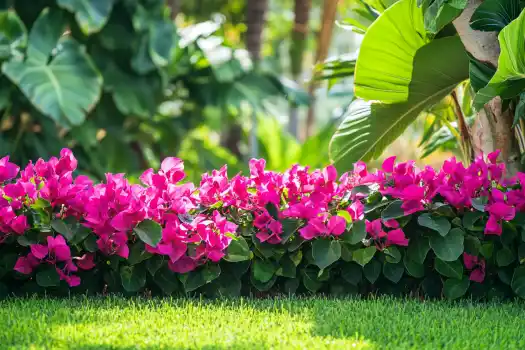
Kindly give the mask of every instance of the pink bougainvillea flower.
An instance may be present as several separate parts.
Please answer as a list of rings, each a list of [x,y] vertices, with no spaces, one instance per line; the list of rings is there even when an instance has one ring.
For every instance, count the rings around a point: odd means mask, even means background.
[[[347,222],[343,217],[335,215],[330,217],[327,221],[326,215],[323,217],[319,217],[309,220],[307,225],[300,229],[299,230],[301,237],[307,240],[311,240],[317,237],[322,236],[328,236],[332,235],[337,237],[341,235],[345,231]]]
[[[17,165],[14,164],[9,162],[9,156],[7,156],[0,159],[0,183],[2,183],[8,180],[10,180],[16,177],[20,169]]]
[[[396,158],[396,156],[392,156],[390,157],[385,159],[382,165],[382,170],[387,173],[391,173],[394,171],[394,167]]]
[[[498,235],[502,235],[502,219],[507,221],[512,220],[515,216],[515,208],[502,202],[497,202],[486,206],[485,210],[489,213],[489,218],[486,225],[485,230],[485,234],[489,235],[491,234]]]
[[[183,274],[189,272],[193,270],[197,267],[197,263],[194,260],[187,256],[184,256],[175,262],[168,261],[168,267],[174,272]]]
[[[364,205],[360,202],[362,201],[357,200],[352,203],[347,209],[353,221],[363,220],[364,218]]]
[[[463,257],[464,263],[466,268],[471,271],[470,280],[480,283],[484,282],[485,274],[485,260],[475,256],[465,253],[464,252]]]
[[[408,240],[405,236],[404,232],[400,229],[396,229],[389,231],[387,234],[387,241],[386,245],[408,246],[409,241]]]
[[[51,262],[62,261],[69,261],[71,257],[70,249],[65,240],[60,234],[55,237],[49,236],[47,238],[47,245],[37,244],[33,244],[30,246],[31,254],[38,259],[42,260],[46,258]]]
[[[85,270],[90,270],[95,267],[94,256],[95,258],[95,253],[87,253],[82,256],[77,258],[75,258],[76,262],[76,264],[80,269]]]
[[[19,257],[14,267],[14,270],[20,273],[25,274],[30,274],[32,273],[34,268],[38,266],[40,263],[39,259],[35,257],[32,253],[30,253],[25,257]]]

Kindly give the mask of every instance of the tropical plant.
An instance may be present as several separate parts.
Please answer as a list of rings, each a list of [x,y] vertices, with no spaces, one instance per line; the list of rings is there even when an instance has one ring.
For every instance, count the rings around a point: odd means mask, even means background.
[[[160,295],[185,295],[197,293],[212,297],[272,293],[299,294],[320,292],[336,295],[380,293],[456,299],[464,296],[479,299],[525,296],[525,269],[522,264],[525,254],[525,175],[521,172],[512,182],[505,178],[504,165],[496,163],[497,153],[488,154],[488,161],[478,156],[468,168],[453,158],[447,161],[440,170],[415,168],[414,162],[396,163],[394,157],[388,158],[379,171],[369,173],[363,161],[339,178],[333,165],[312,171],[295,165],[283,172],[267,171],[263,159],[250,160],[250,175],[228,177],[226,166],[203,175],[199,186],[180,182],[185,178],[184,163],[175,157],[163,160],[158,171],[146,170],[140,178],[142,184],[131,185],[123,174],[107,174],[105,182],[95,183],[83,176],[73,177],[77,161],[69,149],[63,149],[59,157],[45,161],[41,159],[22,170],[6,158],[0,159],[0,189],[3,199],[0,208],[0,295],[24,295],[36,293],[55,295],[114,293]]]
[[[467,162],[471,161],[475,155],[501,149],[501,157],[513,175],[521,167],[520,158],[523,149],[522,106],[520,95],[523,91],[523,82],[520,75],[524,15],[522,2],[518,0],[488,0],[482,2],[478,0],[447,1],[435,0],[401,0],[384,10],[366,31],[351,18],[349,23],[365,33],[356,66],[355,95],[362,99],[353,104],[331,143],[331,157],[339,167],[346,168],[359,159],[368,160],[378,157],[389,143],[398,137],[422,112],[426,112],[449,95],[456,111],[456,128],[460,147]],[[471,107],[459,100],[458,86],[469,78],[476,118],[467,118]],[[470,90],[463,95],[470,96]]]

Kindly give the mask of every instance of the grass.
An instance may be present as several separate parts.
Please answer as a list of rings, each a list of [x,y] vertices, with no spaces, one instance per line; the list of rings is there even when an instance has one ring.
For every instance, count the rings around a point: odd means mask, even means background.
[[[194,349],[259,349],[263,348],[310,349],[491,349],[525,349],[525,304],[521,302],[493,304],[429,302],[383,298],[363,300],[355,299],[297,299],[208,301],[171,299],[125,299],[113,297],[100,299],[81,298],[64,300],[42,299],[11,299],[0,301],[0,349]]]

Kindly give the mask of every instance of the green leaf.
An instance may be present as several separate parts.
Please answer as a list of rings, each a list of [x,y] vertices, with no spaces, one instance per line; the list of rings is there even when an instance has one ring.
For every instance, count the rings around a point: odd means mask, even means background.
[[[400,200],[396,200],[391,203],[382,211],[381,215],[382,221],[386,221],[394,219],[398,219],[405,216],[404,210],[402,207],[403,202]]]
[[[85,249],[89,252],[96,252],[98,249],[97,241],[97,237],[93,234],[92,235],[88,235],[86,239],[84,240],[83,244]]]
[[[53,219],[51,222],[51,226],[55,232],[56,232],[62,235],[69,241],[73,238],[74,234],[72,227],[62,220],[60,219]]]
[[[462,297],[467,291],[470,285],[470,281],[468,277],[464,276],[461,280],[455,279],[448,279],[444,284],[443,288],[443,292],[446,298],[453,300]]]
[[[514,270],[514,273],[512,279],[511,286],[514,293],[520,297],[525,299],[525,266],[520,266]]]
[[[57,4],[61,7],[75,14],[75,18],[82,32],[87,35],[100,31],[107,22],[115,0],[57,0]]]
[[[406,93],[404,86],[397,89],[389,84],[378,86],[376,82],[393,80],[382,77],[378,72],[370,72],[372,80],[366,82],[372,91],[380,91],[385,88],[386,93],[396,92],[408,101],[391,104],[366,102],[358,100],[350,105],[342,122],[334,135],[330,144],[330,158],[340,170],[352,168],[353,163],[359,160],[367,161],[379,157],[390,143],[397,139],[410,124],[416,120],[420,113],[430,106],[440,101],[445,97],[462,81],[468,78],[468,57],[458,36],[435,40],[419,49],[408,62],[397,62],[394,68],[384,62],[368,61],[368,64],[384,68],[389,77],[398,76],[408,88]],[[379,52],[384,52],[390,57],[399,57],[381,45],[370,54],[375,56]],[[396,75],[397,71],[408,65],[415,67],[407,72],[412,75],[400,74]],[[378,93],[374,99],[384,102],[381,98],[382,93]],[[446,51],[446,60],[442,57]]]
[[[519,95],[519,100],[515,110],[514,118],[512,127],[513,126],[514,127],[518,124],[520,120],[525,119],[525,92],[524,92]]]
[[[417,278],[423,278],[425,274],[424,267],[422,264],[419,264],[411,260],[406,254],[403,260],[407,273],[411,276]]]
[[[413,63],[417,51],[431,41],[427,35],[424,26],[422,10],[417,7],[415,0],[401,0],[385,11],[368,30],[361,44],[357,61],[354,84],[355,95],[366,100],[376,100],[385,103],[405,102],[409,97],[409,86],[415,70]]]
[[[268,212],[269,215],[275,220],[279,220],[279,210],[275,204],[271,202],[268,202],[265,207]]]
[[[371,261],[375,254],[377,250],[375,246],[371,246],[369,247],[356,250],[352,253],[352,257],[355,262],[364,267]]]
[[[291,259],[289,256],[285,255],[281,259],[279,263],[279,267],[275,273],[277,276],[281,276],[289,278],[295,278],[296,276],[296,265]]]
[[[146,261],[146,268],[150,274],[152,276],[156,276],[155,275],[163,265],[165,260],[165,256],[154,254],[151,258]]]
[[[366,265],[363,268],[364,275],[367,280],[372,284],[374,284],[377,280],[381,272],[382,266],[380,262],[374,259],[375,260],[372,260]]]
[[[288,279],[285,281],[284,288],[284,293],[290,295],[294,295],[299,287],[300,285],[300,281],[302,281],[298,278],[294,278],[292,279]]]
[[[365,239],[367,233],[366,230],[366,226],[364,220],[360,220],[352,223],[352,227],[350,231],[349,232],[345,232],[342,237],[343,241],[347,242],[353,245],[360,243],[363,239]]]
[[[3,60],[10,58],[12,56],[20,56],[21,54],[20,50],[26,46],[27,42],[27,32],[23,23],[14,11],[8,11],[0,11],[0,59]]]
[[[46,268],[36,273],[36,281],[39,286],[44,287],[54,287],[59,285],[60,283],[60,278],[56,269],[54,266],[47,266]]]
[[[272,262],[268,260],[263,260],[255,259],[253,262],[252,269],[253,275],[255,279],[263,283],[265,283],[271,280],[277,270],[276,265]]]
[[[494,246],[492,242],[484,242],[481,247],[480,252],[485,258],[489,259],[492,257],[494,249]]]
[[[498,39],[500,44],[501,52],[499,56],[497,71],[488,84],[476,94],[474,101],[475,108],[479,109],[495,97],[499,96],[503,99],[510,99],[516,97],[525,90],[525,11],[523,11],[519,17],[513,21],[500,32]]]
[[[183,284],[185,292],[188,293],[194,291],[208,283],[212,282],[214,280],[219,277],[221,273],[221,269],[219,265],[208,264],[199,269],[190,272],[184,275],[178,276]]]
[[[178,40],[175,26],[172,20],[161,19],[151,22],[149,30],[149,54],[154,64],[159,68],[167,66],[170,62],[172,56],[174,55],[173,50],[178,48],[177,44]]]
[[[455,228],[450,231],[448,235],[444,237],[438,236],[432,236],[430,239],[430,245],[437,257],[444,261],[452,261],[456,260],[460,257],[463,252],[464,248],[464,234],[462,230],[458,228]]]
[[[10,80],[18,86],[25,95],[39,111],[65,126],[74,125],[80,125],[84,120],[87,112],[91,110],[98,100],[101,92],[102,80],[96,69],[84,49],[71,39],[65,38],[59,42],[59,49],[48,65],[46,60],[42,62],[35,60],[29,59],[24,62],[12,60],[3,64],[2,71]]]
[[[145,243],[155,248],[160,241],[162,237],[162,227],[157,222],[150,220],[144,220],[137,225],[132,231]]]
[[[249,260],[253,258],[253,254],[250,249],[247,242],[242,236],[238,236],[233,240],[230,243],[226,251],[226,255],[223,259],[230,262],[237,262],[242,261]]]
[[[342,266],[341,271],[341,276],[344,280],[353,285],[357,286],[358,284],[362,279],[363,274],[362,267],[358,265],[355,263],[349,262],[351,263],[346,263]]]
[[[120,271],[120,275],[123,288],[128,292],[136,292],[140,290],[145,285],[146,281],[146,270],[143,265],[137,265],[133,266],[121,266]]]
[[[341,210],[337,211],[336,215],[344,218],[347,223],[348,224],[352,223],[352,219],[350,213],[346,210]]]
[[[498,32],[502,30],[510,23],[520,15],[521,11],[521,7],[520,0],[484,0],[476,9],[470,20],[470,27],[475,30],[486,31],[494,31]]]
[[[478,256],[480,252],[481,248],[481,244],[480,240],[476,237],[468,235],[466,235],[465,238],[464,244],[465,248],[465,252],[471,255]]]
[[[154,276],[154,282],[157,284],[164,294],[169,295],[173,294],[177,290],[178,290],[180,285],[177,276],[174,272],[170,270],[167,264],[163,264],[156,272]],[[148,264],[149,262],[152,260],[148,260]]]
[[[312,254],[316,265],[322,270],[329,266],[338,260],[341,256],[341,246],[339,241],[328,239],[319,238],[315,240],[312,244]]]
[[[432,34],[436,34],[442,30],[446,25],[452,22],[455,18],[459,16],[468,3],[468,0],[456,0],[452,1],[446,0],[434,0],[426,9],[424,15],[425,28]]]
[[[410,259],[416,263],[422,265],[424,262],[430,247],[428,238],[424,237],[418,237],[414,239],[411,239],[407,250],[407,254]]]
[[[418,216],[418,224],[424,227],[426,227],[438,232],[442,236],[446,236],[451,229],[451,225],[449,221],[445,217],[433,216],[427,213]]]
[[[450,261],[444,261],[436,257],[434,264],[434,266],[437,272],[446,277],[458,279],[462,279],[463,273],[463,265],[460,260]]]
[[[66,19],[62,11],[45,8],[40,14],[34,23],[29,34],[29,42],[27,50],[27,59],[36,63],[43,65],[48,61],[53,49],[55,49],[66,25]]]
[[[383,273],[385,277],[389,280],[394,283],[398,283],[402,276],[403,276],[404,270],[403,264],[399,263],[396,264],[386,263],[383,266]]]
[[[162,92],[160,82],[155,76],[133,76],[124,72],[115,64],[110,62],[104,70],[104,89],[112,94],[113,100],[116,106],[121,113],[125,115],[133,115],[145,118],[150,118],[157,112],[157,101],[158,97]]]
[[[462,222],[464,228],[471,231],[477,231],[477,229],[475,225],[484,215],[484,213],[479,211],[469,211],[464,214]]]
[[[302,278],[303,284],[307,290],[311,291],[312,292],[317,292],[322,286],[322,282],[319,281],[317,275],[319,274],[312,268],[306,268],[301,271],[302,273]]]
[[[401,253],[397,247],[395,246],[389,246],[388,248],[384,249],[385,257],[386,261],[393,264],[396,264],[400,262],[402,257]]]
[[[39,111],[65,126],[78,125],[84,121],[86,113],[92,109],[98,100],[101,92],[102,80],[85,49],[72,39],[64,36],[57,44],[58,39],[62,35],[65,22],[61,12],[45,9],[33,25],[30,35],[26,61],[21,61],[15,58],[3,64],[2,69],[5,75],[15,84],[19,87],[24,94]],[[49,58],[53,50],[53,56]]]
[[[301,226],[301,222],[299,220],[289,219],[284,219],[283,221],[282,219],[283,234],[282,232],[281,239],[283,244],[287,242],[298,230]]]
[[[131,245],[129,253],[129,256],[127,260],[128,264],[132,266],[140,263],[146,260],[147,260],[153,256],[153,254],[147,251],[146,251],[144,243],[140,241],[137,241]]]
[[[488,197],[484,196],[480,196],[482,197],[472,198],[471,203],[472,201],[472,207],[477,210],[481,212],[485,212],[485,206],[487,205],[488,201]]]
[[[515,261],[516,257],[514,251],[506,247],[504,247],[496,252],[496,260],[497,264],[501,267],[510,265],[511,263]]]
[[[473,89],[476,93],[487,85],[492,78],[495,74],[496,70],[491,64],[479,61],[471,56],[469,59],[469,73],[471,85]]]
[[[265,292],[271,289],[274,285],[277,280],[277,276],[275,274],[269,281],[265,282],[262,282],[258,280],[256,280],[252,273],[250,276],[250,281],[253,286],[259,291],[261,292]]]

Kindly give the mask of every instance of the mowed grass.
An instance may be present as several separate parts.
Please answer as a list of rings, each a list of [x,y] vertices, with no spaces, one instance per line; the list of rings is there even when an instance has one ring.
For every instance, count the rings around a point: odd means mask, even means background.
[[[108,298],[44,299],[11,299],[0,301],[0,349],[266,349],[439,349],[525,349],[525,304],[521,302],[493,304],[433,302],[384,298],[362,300],[358,299],[292,299],[250,300],[246,299],[214,301],[170,299],[127,299],[112,297]]]

